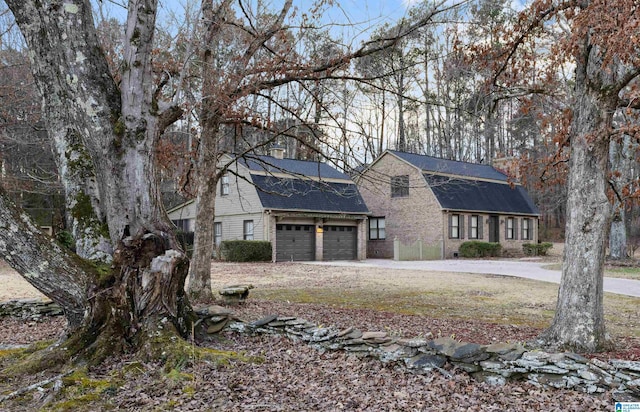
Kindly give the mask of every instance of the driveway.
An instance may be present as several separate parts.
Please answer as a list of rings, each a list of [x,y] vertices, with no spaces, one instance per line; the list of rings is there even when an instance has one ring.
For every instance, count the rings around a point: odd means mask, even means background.
[[[310,264],[340,266],[363,267],[373,267],[395,269],[404,269],[449,272],[488,274],[518,277],[560,284],[561,271],[544,269],[549,263],[524,260],[475,260],[459,259],[428,261],[396,261],[388,259],[368,259],[364,261],[338,261],[304,262]],[[634,297],[640,297],[640,281],[636,280],[604,277],[604,291]]]

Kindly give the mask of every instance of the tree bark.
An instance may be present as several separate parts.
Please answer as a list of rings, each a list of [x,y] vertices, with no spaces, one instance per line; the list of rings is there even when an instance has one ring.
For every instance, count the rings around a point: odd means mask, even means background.
[[[8,0],[8,4],[28,44],[36,82],[42,94],[48,126],[64,145],[78,147],[84,156],[82,165],[94,165],[87,173],[96,177],[99,208],[108,226],[108,236],[115,250],[112,270],[108,273],[99,274],[78,260],[65,260],[51,270],[31,275],[32,267],[46,268],[55,247],[22,263],[10,254],[22,255],[30,251],[24,242],[0,250],[1,256],[37,288],[63,307],[72,328],[70,338],[59,347],[69,354],[98,360],[125,348],[137,350],[149,346],[150,336],[170,334],[188,335],[193,316],[183,288],[187,272],[187,259],[180,249],[160,200],[156,171],[155,146],[163,129],[178,112],[174,109],[160,113],[152,92],[151,53],[157,4],[156,0],[131,0],[129,4],[121,92],[112,78],[97,38],[89,1],[69,0],[44,4],[36,0]],[[65,270],[70,274],[59,282]],[[2,203],[0,212],[7,208]],[[37,236],[30,230],[28,236]]]
[[[626,136],[621,141],[611,140],[609,151],[611,169],[620,174],[611,178],[615,191],[613,199],[613,214],[609,239],[609,258],[616,260],[627,259],[627,243],[626,206],[622,188],[631,181],[631,175],[630,170],[632,166],[632,162],[625,150],[631,146],[630,137]]]
[[[586,352],[600,351],[611,345],[605,330],[603,303],[603,272],[610,221],[611,207],[607,194],[607,168],[610,131],[618,94],[609,86],[614,83],[603,70],[597,70],[601,57],[596,47],[588,47],[586,40],[576,64],[576,79],[574,113],[571,132],[567,209],[566,233],[562,275],[555,316],[549,329],[542,334],[542,340],[555,346]]]

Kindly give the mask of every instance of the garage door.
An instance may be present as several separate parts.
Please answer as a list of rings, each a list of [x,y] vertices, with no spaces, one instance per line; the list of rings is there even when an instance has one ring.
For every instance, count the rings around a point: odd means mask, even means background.
[[[357,227],[351,226],[324,226],[323,254],[324,260],[353,260],[357,259]]]
[[[315,260],[315,234],[313,225],[278,224],[276,227],[276,261],[310,261]]]

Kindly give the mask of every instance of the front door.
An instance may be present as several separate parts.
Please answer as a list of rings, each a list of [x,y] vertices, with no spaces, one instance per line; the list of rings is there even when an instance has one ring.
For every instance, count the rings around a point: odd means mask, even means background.
[[[498,243],[499,241],[499,216],[497,215],[491,215],[489,218],[489,242],[493,242]]]

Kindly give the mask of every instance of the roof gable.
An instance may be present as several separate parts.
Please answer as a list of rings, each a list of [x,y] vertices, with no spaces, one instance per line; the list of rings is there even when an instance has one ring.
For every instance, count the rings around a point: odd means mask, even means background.
[[[445,159],[424,155],[388,150],[388,152],[411,164],[424,172],[429,172],[433,174],[439,174],[454,175],[482,179],[495,180],[507,182],[508,177],[490,165],[457,161]]]

